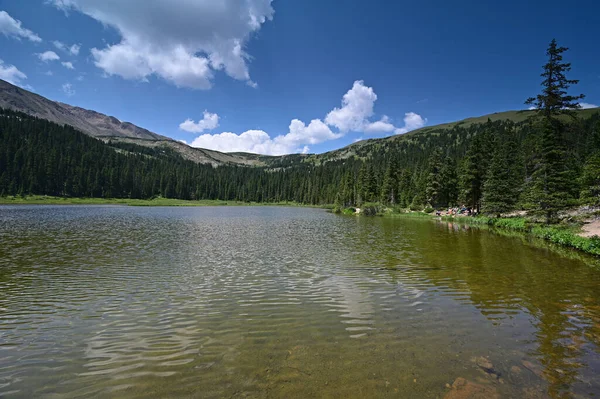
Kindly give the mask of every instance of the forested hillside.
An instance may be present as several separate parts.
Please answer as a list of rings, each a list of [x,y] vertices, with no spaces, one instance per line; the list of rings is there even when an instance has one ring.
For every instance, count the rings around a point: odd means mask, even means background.
[[[318,165],[292,157],[279,164],[274,159],[272,168],[233,166],[212,167],[185,160],[174,152],[121,143],[104,143],[68,127],[7,110],[0,110],[0,195],[39,194],[61,196],[132,198],[150,198],[154,196],[187,199],[214,199],[252,201],[294,201],[311,204],[332,204],[336,202],[351,207],[374,201],[419,209],[429,204],[440,207],[462,203],[479,205],[484,194],[490,195],[495,181],[486,178],[500,179],[497,185],[510,183],[515,192],[511,196],[515,206],[527,206],[531,190],[532,174],[537,161],[539,131],[533,122],[499,121],[454,128],[444,133],[421,134],[386,143],[368,158],[354,156],[347,159],[324,162]],[[590,118],[571,120],[564,132],[566,159],[571,175],[572,186],[569,195],[574,200],[597,201],[598,182],[594,172],[600,171],[600,113],[594,113]]]
[[[477,211],[495,215],[518,209],[530,210],[551,221],[561,209],[583,203],[600,204],[600,114],[598,110],[577,110],[577,98],[566,95],[566,88],[577,81],[566,80],[564,73],[570,65],[562,62],[561,53],[565,51],[554,43],[549,49],[549,63],[545,68],[542,94],[530,100],[537,112],[514,113],[514,120],[499,119],[433,127],[419,133],[372,141],[322,155],[272,157],[261,167],[230,165],[215,167],[186,160],[178,153],[167,148],[150,148],[126,143],[104,142],[83,134],[71,127],[59,125],[10,110],[0,109],[0,195],[19,195],[36,194],[60,196],[119,198],[150,198],[158,196],[183,199],[211,199],[268,202],[291,201],[309,204],[336,204],[339,208],[357,206],[370,202],[378,202],[384,205],[418,209],[465,205]]]

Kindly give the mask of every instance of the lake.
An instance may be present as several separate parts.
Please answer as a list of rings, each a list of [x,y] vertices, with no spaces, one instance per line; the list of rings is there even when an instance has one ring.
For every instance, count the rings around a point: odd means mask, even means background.
[[[503,397],[555,398],[600,396],[600,270],[594,260],[523,238],[429,220],[337,216],[320,209],[273,207],[150,208],[109,206],[0,206],[0,398],[81,398],[94,397],[137,398],[156,397],[357,398],[376,397],[432,398]]]

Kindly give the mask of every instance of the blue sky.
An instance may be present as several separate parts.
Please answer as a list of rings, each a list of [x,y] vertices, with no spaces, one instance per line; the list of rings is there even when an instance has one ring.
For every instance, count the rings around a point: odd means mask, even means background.
[[[0,0],[0,76],[49,98],[108,114],[193,145],[227,151],[247,151],[274,154],[305,151],[321,152],[341,147],[359,139],[401,134],[412,129],[500,111],[524,108],[523,100],[539,92],[539,78],[547,44],[554,37],[570,50],[565,57],[574,64],[570,77],[581,80],[575,90],[586,94],[585,104],[600,104],[600,72],[596,35],[600,19],[600,3],[588,0],[578,2],[576,6],[553,0],[541,1],[462,1],[459,6],[440,0],[426,2],[334,0]]]

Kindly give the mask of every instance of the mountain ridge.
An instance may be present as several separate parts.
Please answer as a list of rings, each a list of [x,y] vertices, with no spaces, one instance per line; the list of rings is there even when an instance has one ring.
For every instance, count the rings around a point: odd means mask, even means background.
[[[256,166],[262,165],[262,161],[255,157],[246,157],[241,154],[229,154],[207,149],[195,148],[166,136],[155,133],[129,122],[123,122],[114,116],[110,116],[94,111],[52,100],[19,87],[0,79],[0,107],[24,113],[42,119],[63,125],[69,125],[90,136],[106,141],[110,140],[133,143],[149,147],[164,146],[175,150],[185,158],[192,161],[216,166],[224,164],[234,164]]]
[[[267,166],[275,162],[295,159],[300,162],[309,161],[318,163],[334,159],[342,159],[355,155],[356,151],[371,146],[377,146],[391,141],[402,140],[421,134],[440,133],[458,126],[465,127],[475,124],[485,123],[488,119],[492,121],[503,120],[510,120],[514,122],[523,122],[532,115],[535,111],[525,110],[496,112],[491,114],[468,118],[458,121],[423,127],[404,134],[363,140],[320,154],[290,154],[276,156],[238,152],[226,153],[208,149],[192,147],[184,143],[156,133],[129,122],[124,122],[113,116],[106,115],[96,111],[51,100],[0,79],[0,107],[22,112],[43,119],[60,124],[70,125],[86,134],[104,141],[114,141],[132,143],[148,147],[167,147],[177,152],[186,159],[196,162],[216,166],[227,164],[251,166]],[[595,113],[600,112],[600,108],[578,110],[579,117],[587,117]]]

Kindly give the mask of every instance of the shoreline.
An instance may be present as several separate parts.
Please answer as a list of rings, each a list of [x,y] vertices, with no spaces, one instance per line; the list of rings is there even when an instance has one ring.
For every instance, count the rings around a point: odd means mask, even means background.
[[[500,230],[516,232],[556,244],[582,252],[596,257],[600,257],[600,237],[597,235],[589,235],[589,232],[584,228],[573,226],[567,226],[559,225],[555,226],[536,223],[522,217],[500,218],[494,218],[482,216],[469,217],[467,216],[438,216],[425,214],[417,212],[410,212],[403,214],[391,214],[392,217],[417,217],[481,227],[484,226]]]
[[[63,197],[41,196],[29,196],[25,197],[0,197],[0,205],[111,205],[141,207],[195,207],[218,206],[259,206],[303,207],[318,208],[328,208],[325,206],[316,206],[306,205],[294,202],[280,202],[266,203],[235,201],[211,200],[185,200],[165,198],[146,199],[92,198],[77,198]]]
[[[523,217],[494,218],[482,216],[471,217],[463,216],[438,216],[421,212],[412,211],[406,212],[392,212],[388,211],[377,214],[378,216],[394,218],[398,217],[427,219],[451,222],[515,232],[547,241],[564,247],[571,248],[596,257],[600,257],[600,237],[597,233],[600,226],[600,220],[596,219],[582,227],[574,225],[568,226],[561,225],[551,226],[533,222]],[[0,197],[0,206],[5,205],[108,205],[142,207],[196,207],[219,206],[247,206],[260,207],[265,206],[298,207],[332,209],[333,206],[321,205],[309,205],[292,202],[275,202],[271,203],[213,200],[185,200],[164,198],[144,199],[130,199],[78,198],[43,196],[29,196],[25,197]],[[351,213],[341,210],[340,214],[361,216],[366,213]]]
[[[468,216],[450,215],[438,216],[432,213],[405,210],[401,211],[389,208],[373,207],[369,213],[361,211],[357,213],[355,208],[337,209],[337,213],[356,216],[366,215],[371,216],[378,216],[390,218],[416,218],[452,222],[472,226],[485,227],[518,233],[527,236],[543,240],[567,248],[573,249],[600,259],[600,219],[597,213],[589,213],[579,219],[579,223],[548,225],[541,223],[537,223],[525,217],[503,217],[497,218],[482,216]]]

